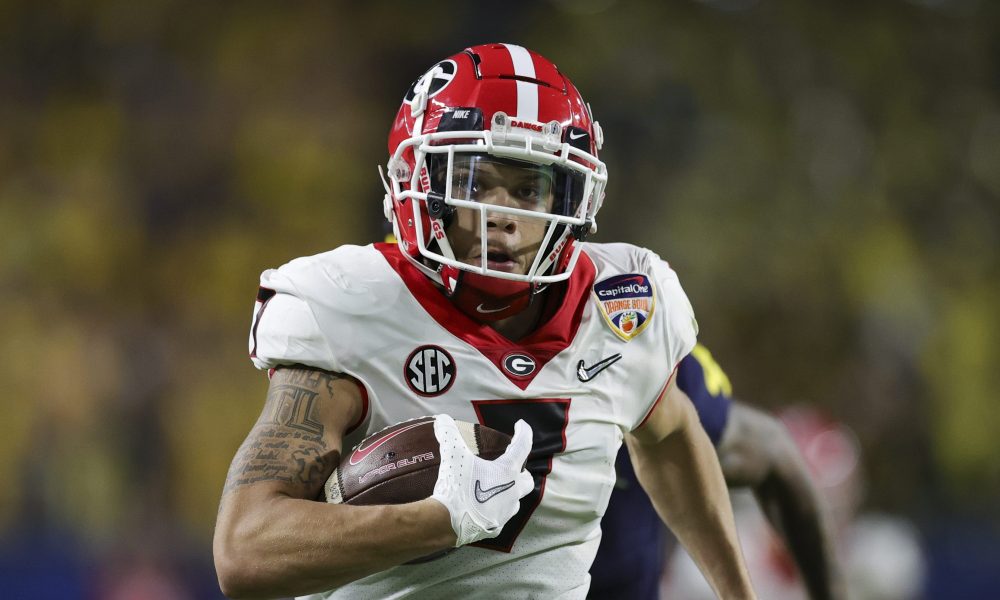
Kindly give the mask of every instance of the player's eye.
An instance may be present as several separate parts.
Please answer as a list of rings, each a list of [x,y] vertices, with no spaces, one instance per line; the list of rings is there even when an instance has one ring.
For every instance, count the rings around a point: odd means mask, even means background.
[[[516,195],[522,200],[534,202],[540,197],[540,191],[537,186],[527,185],[517,189]]]
[[[479,193],[479,183],[471,179],[471,173],[466,169],[457,169],[452,180],[452,197],[460,199],[474,199],[475,194]]]
[[[470,199],[475,199],[479,196],[481,189],[479,183],[473,182],[462,187],[462,192],[468,195]]]
[[[520,200],[524,202],[533,204],[538,203],[546,199],[550,192],[551,186],[547,180],[543,179],[534,179],[536,180],[526,181],[514,189],[513,194]]]

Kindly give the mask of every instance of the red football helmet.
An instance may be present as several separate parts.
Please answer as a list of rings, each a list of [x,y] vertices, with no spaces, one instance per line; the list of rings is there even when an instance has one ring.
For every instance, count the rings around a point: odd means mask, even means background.
[[[574,243],[596,229],[595,217],[603,198],[608,173],[597,155],[603,141],[603,132],[575,87],[549,60],[518,45],[489,44],[471,47],[436,64],[411,85],[398,112],[389,136],[385,209],[402,251],[422,271],[453,295],[461,282],[493,297],[513,297],[518,289],[534,291],[547,284],[568,279],[580,253]],[[554,197],[551,207],[504,206],[476,201],[476,168],[488,162],[538,170]],[[487,223],[496,216],[523,221],[535,219],[544,224],[544,238],[526,273],[490,268],[487,258]],[[480,265],[472,265],[457,260],[447,230],[457,210],[474,211],[478,221],[477,243],[481,243]]]

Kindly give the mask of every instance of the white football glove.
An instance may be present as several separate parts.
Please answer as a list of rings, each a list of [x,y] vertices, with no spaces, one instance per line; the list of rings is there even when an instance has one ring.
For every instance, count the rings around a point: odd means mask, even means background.
[[[452,417],[443,414],[435,416],[434,429],[441,453],[438,478],[431,497],[443,504],[449,512],[452,526],[457,536],[456,547],[499,535],[506,522],[519,511],[521,499],[535,487],[532,477],[522,466],[531,450],[533,435],[530,426],[522,420],[517,421],[512,441],[503,455],[492,461],[479,458],[469,449]]]

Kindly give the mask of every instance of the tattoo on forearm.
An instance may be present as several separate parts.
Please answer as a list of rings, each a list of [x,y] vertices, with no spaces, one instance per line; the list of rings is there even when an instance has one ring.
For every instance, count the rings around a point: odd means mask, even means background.
[[[224,493],[239,487],[262,481],[282,481],[302,489],[304,494],[314,495],[332,470],[337,458],[336,453],[330,451],[323,438],[325,428],[317,414],[319,393],[325,387],[328,394],[333,394],[333,382],[339,376],[321,371],[296,369],[285,373],[283,382],[271,386],[264,410],[264,417],[254,428],[237,453],[228,473]]]

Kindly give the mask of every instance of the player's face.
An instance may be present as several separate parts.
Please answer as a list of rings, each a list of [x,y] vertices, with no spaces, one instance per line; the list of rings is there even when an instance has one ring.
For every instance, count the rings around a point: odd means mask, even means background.
[[[482,265],[482,218],[486,219],[487,268],[518,274],[527,273],[540,247],[546,231],[547,221],[486,209],[485,218],[479,210],[458,207],[447,233],[457,260],[478,267]],[[555,175],[551,168],[543,166],[521,165],[489,159],[485,157],[468,157],[461,161],[456,157],[452,182],[452,197],[497,207],[506,207],[547,213],[553,210]]]

